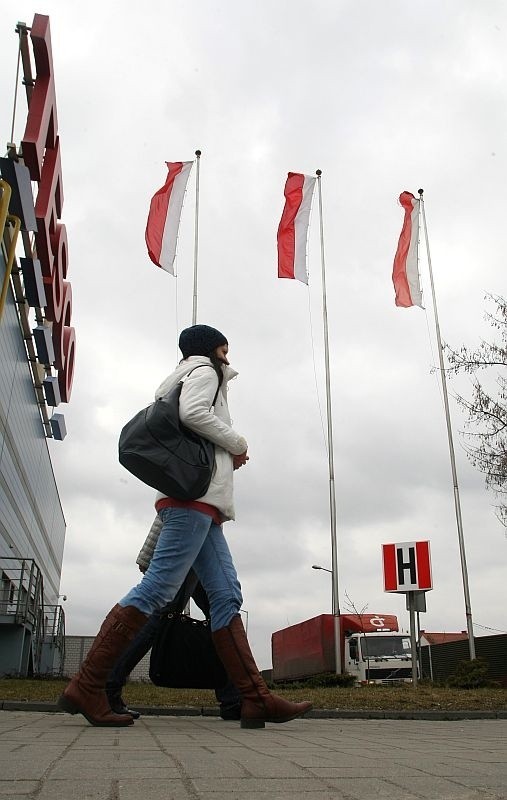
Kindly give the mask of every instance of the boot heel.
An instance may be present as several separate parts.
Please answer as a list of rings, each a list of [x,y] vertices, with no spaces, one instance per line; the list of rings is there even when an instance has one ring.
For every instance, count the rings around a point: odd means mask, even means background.
[[[256,729],[265,728],[265,721],[260,719],[241,719],[240,727],[247,729]]]
[[[56,706],[57,705],[58,710],[74,715],[80,712],[76,705],[69,700],[63,693],[58,699]]]

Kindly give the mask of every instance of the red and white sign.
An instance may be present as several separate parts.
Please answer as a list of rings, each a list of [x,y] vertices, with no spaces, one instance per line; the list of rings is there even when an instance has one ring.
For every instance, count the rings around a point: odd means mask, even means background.
[[[384,592],[400,592],[423,591],[432,589],[432,581],[430,551],[429,541],[417,541],[382,545],[384,585]]]

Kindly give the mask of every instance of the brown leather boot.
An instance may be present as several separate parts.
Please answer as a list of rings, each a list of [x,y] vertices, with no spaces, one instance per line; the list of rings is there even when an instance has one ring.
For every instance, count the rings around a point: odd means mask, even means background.
[[[241,728],[264,728],[265,722],[282,723],[304,715],[313,706],[310,702],[293,703],[270,692],[257,667],[249,646],[241,618],[238,614],[233,618],[228,626],[214,632],[212,636],[215,648],[229,676],[242,695],[241,714]]]
[[[72,679],[57,702],[57,708],[71,714],[81,713],[93,726],[112,727],[132,725],[134,721],[130,714],[116,714],[112,712],[105,691],[105,684],[111,669],[130,641],[149,618],[133,606],[122,607],[117,604],[109,613],[103,623],[79,671]]]

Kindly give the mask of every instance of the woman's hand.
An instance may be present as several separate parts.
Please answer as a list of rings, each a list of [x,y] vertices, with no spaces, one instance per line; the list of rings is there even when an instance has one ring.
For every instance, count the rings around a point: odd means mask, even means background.
[[[248,455],[246,450],[245,452],[239,455],[233,455],[233,469],[236,470],[242,466],[246,464],[249,459]]]

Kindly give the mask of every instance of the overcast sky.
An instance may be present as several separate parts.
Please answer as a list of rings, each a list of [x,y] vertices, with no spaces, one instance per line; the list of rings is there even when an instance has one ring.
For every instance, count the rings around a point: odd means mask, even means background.
[[[175,278],[152,265],[145,250],[144,232],[150,197],[165,182],[165,161],[191,160],[201,148],[198,321],[218,327],[229,338],[231,363],[241,374],[230,387],[229,402],[235,426],[249,441],[250,463],[236,474],[237,521],[225,527],[242,584],[250,638],[261,669],[270,666],[271,632],[331,610],[331,576],[310,566],[332,566],[325,436],[325,395],[318,206],[315,198],[309,237],[309,286],[277,278],[276,237],[287,171],[322,174],[336,484],[340,606],[397,614],[404,629],[409,629],[404,596],[383,593],[381,543],[430,539],[434,582],[420,626],[432,632],[467,629],[444,411],[439,382],[427,258],[422,253],[421,274],[426,310],[396,308],[390,273],[403,218],[399,192],[423,187],[442,338],[455,346],[476,345],[493,332],[484,321],[485,293],[505,294],[507,125],[507,6],[502,1],[430,0],[424,3],[321,0],[181,2],[154,0],[148,4],[89,0],[85,9],[63,0],[49,0],[35,7],[23,1],[2,15],[0,101],[4,144],[9,138],[17,51],[16,20],[31,23],[35,12],[50,15],[64,186],[63,220],[67,226],[77,352],[73,395],[65,411],[67,439],[49,443],[68,527],[60,592],[65,593],[67,634],[94,634],[105,613],[140,577],[134,562],[154,515],[153,493],[117,464],[117,439],[124,422],[151,401],[155,388],[177,363],[177,331],[191,323],[195,174],[192,170],[182,216]],[[451,398],[473,618],[477,636],[507,630],[506,537],[493,511],[495,499],[463,453],[459,434],[465,419]],[[23,93],[18,104],[15,142],[22,140],[26,110]],[[450,392],[471,390],[469,379],[451,381]]]

